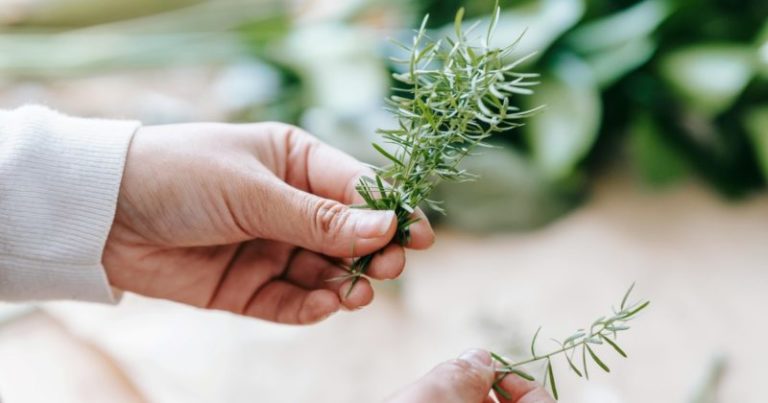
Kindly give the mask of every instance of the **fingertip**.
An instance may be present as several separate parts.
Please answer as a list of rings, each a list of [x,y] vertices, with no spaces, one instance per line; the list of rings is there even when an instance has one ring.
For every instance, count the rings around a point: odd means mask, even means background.
[[[321,289],[319,290],[315,290],[310,292],[300,313],[300,323],[309,324],[321,321],[329,317],[340,309],[340,302],[336,294],[328,290]]]
[[[459,359],[467,361],[479,367],[484,367],[489,369],[493,369],[493,363],[492,358],[489,352],[482,349],[475,348],[464,351],[459,357]]]
[[[394,226],[397,224],[395,215],[393,211],[385,210],[352,209],[355,221],[355,231],[356,235],[362,238],[379,238],[394,230]]]
[[[394,211],[360,210],[355,213],[357,222],[355,226],[356,239],[354,243],[354,248],[349,256],[343,257],[360,256],[367,255],[383,248],[391,242],[397,230],[397,219]]]
[[[439,385],[439,394],[432,399],[423,401],[460,402],[480,402],[489,395],[495,376],[494,369],[489,352],[478,349],[472,349],[464,352],[458,358],[444,362],[433,369],[424,379],[430,379],[431,383]]]
[[[411,237],[406,247],[411,249],[422,250],[431,247],[435,241],[435,233],[430,223],[422,211],[419,210],[414,214],[420,219],[409,227]]]
[[[367,273],[370,277],[380,280],[388,280],[397,278],[403,271],[405,266],[405,252],[403,247],[395,244],[390,244],[384,248],[381,252],[376,254],[372,260]]]
[[[372,302],[374,294],[373,289],[369,281],[365,278],[360,278],[356,283],[352,280],[348,280],[339,288],[339,296],[341,300],[341,304],[346,308],[350,310],[355,310],[363,308]]]

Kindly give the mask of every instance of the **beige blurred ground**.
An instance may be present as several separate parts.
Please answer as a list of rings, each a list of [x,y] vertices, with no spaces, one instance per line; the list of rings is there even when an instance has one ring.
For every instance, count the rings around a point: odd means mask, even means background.
[[[341,314],[320,325],[304,328],[280,326],[128,295],[118,307],[65,303],[45,304],[41,309],[73,333],[62,341],[62,331],[52,320],[16,320],[0,328],[0,392],[5,402],[74,402],[141,401],[140,395],[153,402],[366,402],[379,400],[439,362],[475,345],[511,351],[526,343],[537,326],[544,325],[544,335],[556,337],[589,323],[616,302],[630,282],[637,281],[637,294],[652,299],[652,306],[620,341],[631,356],[625,361],[606,351],[606,361],[613,374],[595,374],[589,383],[578,381],[560,365],[561,402],[598,403],[688,402],[716,355],[726,356],[727,365],[719,402],[765,402],[761,392],[768,352],[764,347],[768,301],[768,197],[763,196],[738,204],[728,204],[694,184],[654,195],[636,188],[628,178],[620,175],[602,180],[588,205],[546,229],[533,233],[478,237],[441,232],[434,250],[409,255],[408,270],[400,287],[381,287],[373,305],[364,311]],[[104,401],[104,388],[112,389],[113,397]],[[126,385],[122,372],[136,387]]]

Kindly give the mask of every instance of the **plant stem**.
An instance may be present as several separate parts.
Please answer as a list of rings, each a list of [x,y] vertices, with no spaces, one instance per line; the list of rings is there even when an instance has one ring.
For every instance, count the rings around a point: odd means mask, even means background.
[[[502,368],[497,369],[497,372],[510,372],[503,369],[506,368],[513,368],[539,361],[552,358],[552,357],[576,348],[588,342],[587,339],[600,335],[606,329],[606,325],[604,323],[603,326],[598,332],[592,332],[584,337],[581,341],[566,346],[543,355],[537,355],[529,359],[513,363],[507,364]]]
[[[607,317],[603,316],[596,320],[588,327],[589,331],[580,329],[562,342],[555,340],[556,343],[560,344],[560,348],[543,355],[536,354],[535,348],[540,329],[534,335],[530,346],[531,358],[513,363],[509,362],[498,354],[491,353],[493,359],[501,365],[495,372],[501,374],[494,383],[495,389],[501,389],[500,383],[507,374],[515,374],[529,380],[536,380],[533,376],[520,369],[524,365],[540,361],[546,361],[546,371],[543,379],[545,386],[549,378],[549,386],[556,400],[558,395],[552,363],[554,357],[563,354],[569,365],[570,369],[580,377],[588,377],[588,359],[606,372],[611,371],[599,357],[591,345],[601,345],[606,344],[623,357],[628,357],[616,341],[618,332],[628,330],[627,323],[650,304],[649,300],[627,305],[627,301],[634,287],[634,283],[625,293],[620,303],[618,311],[614,309],[613,314]],[[577,348],[581,348],[581,370],[579,370],[573,360]]]
[[[393,242],[402,245],[408,244],[410,238],[409,227],[415,222],[413,213],[423,202],[436,212],[443,212],[438,202],[428,199],[432,191],[440,181],[470,181],[474,176],[458,168],[461,161],[470,154],[475,147],[487,145],[484,141],[493,135],[506,133],[522,124],[516,121],[530,116],[533,110],[525,110],[509,104],[520,96],[533,94],[531,87],[538,84],[534,79],[538,75],[514,71],[523,59],[510,62],[508,56],[514,44],[502,49],[488,47],[487,40],[480,46],[471,43],[467,35],[477,24],[465,32],[462,28],[463,9],[458,11],[455,21],[455,36],[433,41],[426,32],[426,16],[410,45],[395,44],[409,52],[409,58],[394,62],[405,65],[404,72],[392,75],[401,85],[387,101],[388,110],[396,117],[397,128],[379,131],[385,142],[398,149],[392,153],[376,143],[373,148],[393,163],[386,168],[377,168],[375,178],[363,178],[357,186],[358,193],[364,198],[366,208],[378,210],[392,210],[396,213],[398,228]],[[352,280],[347,297],[373,261],[373,254],[356,259],[346,270]],[[485,38],[491,38],[500,10],[497,3]]]

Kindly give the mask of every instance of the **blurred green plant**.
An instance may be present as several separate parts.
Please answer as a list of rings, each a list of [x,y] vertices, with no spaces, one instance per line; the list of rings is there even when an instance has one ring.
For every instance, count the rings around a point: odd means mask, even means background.
[[[768,101],[768,2],[759,0],[502,0],[493,47],[525,35],[518,52],[538,51],[521,66],[543,75],[544,86],[520,105],[547,105],[547,113],[538,114],[515,136],[497,136],[491,143],[504,148],[487,153],[483,159],[468,158],[465,165],[484,180],[468,185],[478,202],[466,203],[468,192],[446,182],[434,190],[447,205],[462,205],[443,220],[456,227],[478,231],[537,227],[558,218],[587,198],[593,180],[608,168],[629,167],[651,189],[671,186],[695,174],[728,198],[741,198],[765,189],[768,178],[768,155],[764,113]],[[162,4],[141,0],[124,4],[108,0],[109,7],[94,7],[94,0],[41,0],[25,2],[25,9],[0,10],[0,73],[5,78],[41,79],[119,69],[151,68],[172,65],[223,65],[240,62],[245,57],[257,58],[281,72],[281,89],[270,103],[232,111],[232,119],[284,119],[301,125],[363,159],[378,162],[367,145],[377,128],[388,122],[379,102],[388,90],[387,72],[404,73],[403,67],[386,61],[397,50],[384,44],[387,36],[404,39],[422,14],[431,14],[426,33],[438,37],[453,29],[453,10],[465,7],[465,25],[485,29],[492,1],[444,0],[392,1],[366,0],[325,7],[344,11],[337,13],[321,11],[311,19],[301,13],[326,2],[309,3],[301,12],[277,0],[172,0]],[[401,82],[391,81],[392,93],[403,87]]]
[[[89,0],[42,1],[49,6],[0,28],[0,71],[6,76],[30,79],[89,74],[106,70],[123,70],[180,65],[224,63],[239,59],[250,53],[264,54],[265,46],[285,36],[289,29],[288,11],[283,3],[275,0],[254,0],[182,1],[151,7],[144,2],[138,2],[127,12],[124,7],[104,8],[98,19],[70,20],[68,16],[82,9],[92,10],[93,5]],[[151,10],[157,13],[147,15]]]
[[[536,116],[523,129],[525,136],[506,143],[524,161],[555,197],[566,195],[572,206],[579,202],[578,193],[587,194],[591,180],[608,166],[629,165],[643,182],[653,188],[666,187],[694,174],[703,178],[726,197],[742,197],[764,189],[768,179],[768,161],[765,108],[768,86],[768,3],[758,0],[725,1],[659,0],[634,1],[566,0],[557,2],[572,18],[541,18],[550,2],[546,0],[505,1],[500,22],[501,30],[526,28],[505,26],[504,21],[528,21],[531,10],[538,10],[537,26],[529,26],[530,31],[556,32],[530,67],[542,74],[544,84],[530,101],[548,106],[547,112]],[[423,0],[419,9],[430,12],[463,3],[472,3],[475,11],[483,3],[452,0]],[[498,209],[458,212],[478,219],[485,214],[498,216],[504,203],[497,201]],[[540,224],[558,216],[544,210],[542,214],[530,214]],[[508,206],[517,206],[526,194],[510,193]],[[490,170],[478,172],[497,186],[493,179],[501,176]],[[432,21],[434,27],[449,21]]]

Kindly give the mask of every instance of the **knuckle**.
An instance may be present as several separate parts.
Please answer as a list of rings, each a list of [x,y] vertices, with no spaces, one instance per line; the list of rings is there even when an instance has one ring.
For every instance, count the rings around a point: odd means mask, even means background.
[[[323,236],[330,236],[333,241],[342,235],[342,230],[347,224],[349,220],[349,213],[348,208],[340,203],[330,200],[322,200],[314,204],[312,215],[314,217],[315,227]]]
[[[277,137],[285,138],[286,140],[299,141],[310,141],[315,139],[314,137],[299,127],[290,124],[279,122],[268,122],[263,124]]]

